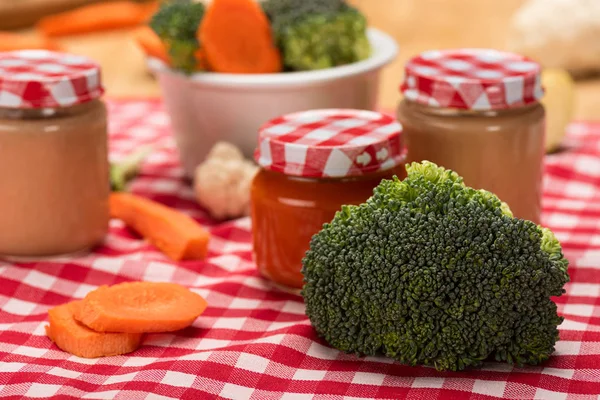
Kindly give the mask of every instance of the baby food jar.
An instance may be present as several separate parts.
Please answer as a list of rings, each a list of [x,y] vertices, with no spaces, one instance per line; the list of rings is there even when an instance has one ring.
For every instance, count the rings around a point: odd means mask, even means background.
[[[107,148],[107,115],[105,105],[100,99],[103,93],[99,65],[86,58],[73,55],[37,50],[0,53],[0,180],[2,187],[0,194],[0,254],[16,256],[43,256],[63,254],[89,248],[101,242],[108,228],[109,170]]]
[[[402,125],[408,150],[408,161],[428,160],[463,175],[466,185],[491,191],[508,204],[516,217],[540,223],[545,124],[545,114],[543,106],[539,102],[543,95],[540,79],[540,65],[519,55],[487,49],[462,49],[463,50],[428,51],[410,60],[405,67],[405,79],[401,87],[404,97],[398,108],[398,118]]]
[[[261,274],[277,283],[294,288],[303,287],[302,260],[309,247],[312,236],[322,229],[324,223],[330,222],[342,205],[354,205],[364,203],[373,193],[373,189],[384,179],[391,179],[395,174],[402,180],[406,173],[403,165],[404,157],[400,125],[394,118],[374,112],[353,110],[315,110],[286,115],[273,120],[262,127],[259,134],[259,146],[254,156],[261,168],[253,180],[251,191],[251,212],[255,261]]]

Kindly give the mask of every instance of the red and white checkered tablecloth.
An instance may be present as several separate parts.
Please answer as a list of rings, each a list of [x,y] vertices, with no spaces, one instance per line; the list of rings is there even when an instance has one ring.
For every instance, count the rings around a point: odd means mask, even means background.
[[[600,390],[600,124],[575,123],[568,129],[568,151],[547,157],[543,222],[556,232],[571,263],[567,294],[557,300],[560,314],[565,316],[554,356],[543,366],[521,368],[490,362],[479,370],[440,373],[431,368],[403,366],[388,359],[371,357],[360,359],[334,351],[317,338],[304,314],[303,302],[299,296],[281,291],[259,276],[251,260],[249,218],[221,224],[212,223],[195,203],[191,189],[184,181],[168,131],[168,120],[159,103],[144,101],[110,102],[112,142],[112,155],[115,159],[145,143],[158,143],[158,150],[150,157],[131,190],[187,212],[209,226],[214,236],[207,261],[174,263],[129,232],[120,222],[114,220],[105,245],[91,254],[48,260],[0,260],[0,398],[135,399],[363,399],[368,398],[409,399],[599,399]],[[148,335],[142,347],[129,355],[90,360],[71,356],[56,348],[43,333],[48,308],[81,297],[98,286],[131,280],[170,281],[188,286],[209,300],[209,309],[189,328],[178,333]]]

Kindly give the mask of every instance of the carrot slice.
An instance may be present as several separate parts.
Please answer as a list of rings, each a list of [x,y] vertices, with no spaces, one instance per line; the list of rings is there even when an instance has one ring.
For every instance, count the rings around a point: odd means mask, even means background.
[[[205,259],[211,234],[192,218],[178,211],[159,203],[133,194],[121,192],[113,192],[110,197],[110,212],[112,217],[123,221],[128,226],[145,238],[169,257],[176,261]]]
[[[267,17],[257,2],[253,0],[214,0],[207,10],[200,27],[198,35],[210,67],[214,72],[233,73],[275,73],[282,71],[282,64],[281,55],[274,43],[269,22]]]
[[[201,71],[209,69],[207,68],[208,64],[206,59],[206,55],[203,49],[202,50],[201,48],[196,51],[194,55],[197,61],[197,71]]]
[[[11,32],[0,32],[0,51],[33,50],[48,50],[57,51],[61,50],[61,46],[51,39],[41,36],[24,35],[22,34]]]
[[[92,330],[76,321],[73,316],[81,308],[81,301],[75,301],[55,307],[48,311],[50,324],[45,327],[47,336],[62,350],[77,356],[87,358],[95,358],[99,357],[117,355],[129,353],[134,351],[139,347],[142,337],[140,333],[100,333]]]
[[[169,56],[167,48],[158,35],[148,26],[144,26],[136,29],[133,33],[133,38],[147,56],[153,57],[159,59],[168,65],[172,64]],[[206,58],[202,49],[199,49],[194,53],[197,60],[197,71],[206,70]]]
[[[149,22],[155,13],[159,10],[160,6],[160,1],[150,1],[141,4],[141,14],[144,22]]]
[[[204,298],[184,287],[175,283],[145,282],[126,282],[109,287],[102,286],[88,294],[84,299],[75,317],[79,321],[95,331],[104,332],[126,332],[131,333],[154,332],[168,332],[180,330],[191,325],[197,317],[203,313],[206,308],[207,304]]]
[[[148,26],[144,26],[136,29],[133,33],[133,36],[137,43],[142,49],[146,55],[159,59],[169,65],[170,65],[170,58],[166,47],[156,33]]]
[[[113,1],[109,2],[96,3],[80,7],[73,10],[47,16],[40,19],[36,25],[39,30],[48,36],[63,36],[130,27],[136,26],[146,22],[149,18],[151,9],[148,4],[138,3],[131,1]]]

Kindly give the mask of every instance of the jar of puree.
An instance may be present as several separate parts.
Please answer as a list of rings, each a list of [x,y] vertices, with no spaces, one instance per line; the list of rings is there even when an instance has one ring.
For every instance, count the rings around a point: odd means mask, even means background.
[[[420,161],[427,160],[455,171],[464,178],[465,184],[493,192],[510,207],[516,217],[540,223],[545,126],[545,113],[540,101],[543,95],[540,79],[541,66],[530,59],[515,54],[485,49],[458,49],[460,50],[427,51],[410,60],[405,67],[405,77],[401,89],[403,97],[398,109],[398,118],[402,125],[408,150],[408,161]]]
[[[107,149],[107,111],[100,97],[103,93],[99,66],[89,59],[78,56],[39,50],[26,50],[13,52],[0,53],[0,180],[2,187],[0,194],[0,255],[21,256],[44,256],[65,254],[90,248],[103,240],[108,228],[109,167]]]
[[[343,205],[356,205],[365,202],[373,193],[373,189],[384,179],[391,179],[395,175],[402,179],[405,177],[403,144],[401,138],[401,125],[393,118],[376,112],[353,110],[315,110],[286,115],[268,122],[260,129],[258,149],[255,153],[255,159],[261,168],[253,180],[251,191],[251,212],[255,261],[261,274],[279,284],[294,288],[303,287],[302,260],[309,247],[312,236],[322,229],[323,224],[330,221]]]

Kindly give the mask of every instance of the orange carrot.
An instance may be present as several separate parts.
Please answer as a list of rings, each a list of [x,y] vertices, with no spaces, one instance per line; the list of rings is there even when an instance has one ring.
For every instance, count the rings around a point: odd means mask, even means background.
[[[194,55],[197,61],[197,70],[200,71],[207,70],[208,63],[207,62],[206,55],[203,49],[201,48],[196,51]]]
[[[130,1],[112,1],[87,5],[68,11],[44,17],[39,20],[36,27],[47,36],[63,36],[130,27],[136,26],[146,22],[149,17],[150,8],[147,4]]]
[[[127,332],[132,333],[155,332],[168,332],[180,330],[191,325],[197,317],[203,313],[207,305],[205,299],[181,285],[170,283],[142,282],[129,282],[115,285],[110,287],[102,286],[88,294],[84,299],[75,317],[79,321],[91,329],[101,332]]]
[[[81,306],[81,301],[76,301],[65,304],[53,308],[48,311],[50,324],[45,327],[47,336],[62,350],[77,356],[87,358],[94,358],[106,356],[125,354],[136,350],[139,346],[141,341],[142,335],[138,333],[100,333],[92,330],[81,324],[74,319],[74,314],[77,313]]]
[[[253,0],[214,0],[207,10],[198,32],[200,42],[207,58],[207,62],[213,71],[227,73],[275,73],[282,71],[282,64],[281,55],[274,43],[269,22],[267,17],[257,2]]]
[[[146,55],[159,59],[166,63],[168,65],[170,65],[170,58],[167,49],[161,40],[151,28],[146,25],[135,30],[133,34],[134,38]]]
[[[33,49],[38,50],[48,50],[57,51],[61,50],[61,46],[51,39],[41,36],[24,35],[22,34],[11,32],[0,32],[0,51],[9,51]]]
[[[149,2],[142,3],[142,13],[144,22],[148,22],[157,11],[159,10],[160,6],[160,1],[147,1]]]
[[[168,53],[168,49],[155,32],[148,26],[144,26],[136,29],[133,33],[134,39],[146,55],[152,57],[159,59],[168,65],[172,64]],[[196,69],[199,71],[206,69],[206,58],[202,49],[199,49],[194,53],[198,63]]]
[[[202,226],[190,217],[178,211],[154,201],[128,193],[120,192],[113,192],[110,198],[110,208],[111,216],[121,220],[128,226],[145,238],[169,257],[176,261],[184,260],[203,259],[207,254],[210,235]]]

